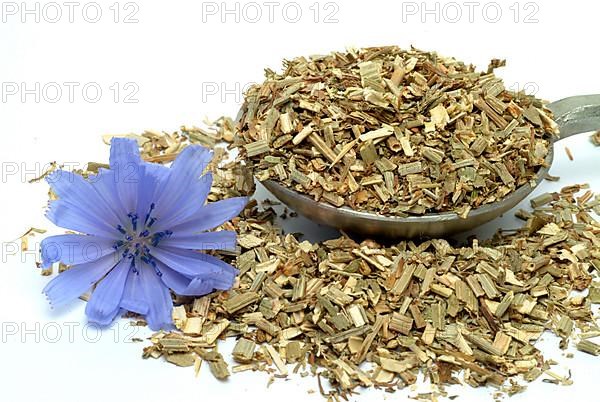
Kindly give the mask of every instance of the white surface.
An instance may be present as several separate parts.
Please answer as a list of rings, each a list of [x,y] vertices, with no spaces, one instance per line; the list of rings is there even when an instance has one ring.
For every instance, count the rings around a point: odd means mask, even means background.
[[[241,374],[224,384],[215,381],[204,366],[200,378],[195,378],[192,369],[179,368],[160,361],[146,362],[140,359],[142,344],[127,342],[135,332],[122,320],[111,330],[99,332],[85,326],[82,301],[59,311],[51,311],[40,291],[48,280],[34,269],[34,254],[12,253],[13,240],[31,226],[49,227],[42,216],[47,186],[25,184],[49,161],[80,163],[106,160],[108,149],[101,144],[99,134],[176,128],[181,124],[198,124],[204,116],[236,115],[241,96],[224,92],[211,94],[214,87],[231,91],[262,79],[263,67],[280,68],[280,58],[343,49],[346,45],[361,46],[387,44],[410,45],[451,55],[485,68],[490,58],[508,58],[508,67],[499,71],[509,87],[538,87],[538,96],[551,100],[586,93],[600,93],[597,73],[600,57],[596,48],[598,3],[580,0],[565,3],[537,1],[537,23],[523,23],[532,6],[520,1],[518,23],[514,23],[514,1],[499,1],[489,6],[503,10],[499,23],[486,22],[481,13],[486,1],[475,7],[474,22],[469,22],[468,8],[459,0],[464,15],[460,22],[435,21],[433,14],[422,24],[420,15],[403,17],[403,3],[379,0],[337,2],[337,23],[323,23],[326,14],[334,9],[320,1],[319,23],[314,23],[314,0],[296,2],[303,12],[299,23],[288,23],[280,13],[285,1],[275,8],[274,23],[268,22],[268,10],[262,0],[257,2],[265,13],[258,23],[236,22],[231,14],[223,24],[219,15],[206,17],[203,23],[202,1],[138,2],[137,24],[113,23],[112,1],[98,1],[104,13],[96,25],[83,20],[80,7],[75,9],[75,22],[69,23],[66,7],[61,21],[35,23],[31,14],[25,24],[12,15],[0,15],[0,80],[4,83],[26,83],[28,88],[55,82],[97,83],[104,91],[99,103],[86,103],[78,89],[71,104],[66,89],[58,103],[48,103],[51,92],[37,103],[31,94],[22,102],[17,95],[0,98],[1,223],[2,263],[0,270],[0,398],[4,400],[89,401],[134,399],[143,401],[227,399],[277,401],[322,400],[318,393],[308,394],[307,389],[317,390],[316,379],[277,380],[267,391],[264,374]],[[562,360],[556,338],[549,336],[543,342],[548,356],[567,363],[556,368],[559,373],[571,367],[575,384],[570,388],[537,383],[511,400],[589,400],[596,384],[598,360],[578,352],[574,359]],[[584,181],[600,190],[598,149],[591,145],[586,134],[556,144],[556,160],[551,173],[562,177],[559,183],[544,183],[538,192]],[[364,391],[350,400],[401,400],[417,391],[390,393]],[[285,227],[321,238],[332,232],[308,224],[288,221]],[[489,399],[491,390],[451,389],[463,401]],[[513,227],[517,224],[509,214],[477,231],[486,237],[499,227]],[[127,82],[138,85],[137,103],[123,103]],[[120,82],[121,92],[116,104],[110,86]],[[576,158],[571,162],[565,157],[564,146],[569,146]],[[121,2],[120,20],[133,9]],[[442,2],[437,6],[452,19],[451,9]],[[134,336],[142,337],[147,333],[141,328]],[[231,347],[230,342],[222,348],[226,355]],[[434,9],[434,2],[427,2],[428,9]],[[226,2],[232,10],[235,2]]]

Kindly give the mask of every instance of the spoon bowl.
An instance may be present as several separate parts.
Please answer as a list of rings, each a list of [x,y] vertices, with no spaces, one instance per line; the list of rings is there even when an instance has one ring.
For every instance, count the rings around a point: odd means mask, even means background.
[[[306,195],[299,193],[272,180],[268,180],[261,182],[275,197],[295,211],[316,222],[345,231],[368,236],[383,238],[443,237],[472,229],[500,216],[514,207],[531,193],[545,178],[553,161],[554,153],[551,146],[545,160],[547,165],[538,170],[535,184],[525,184],[499,201],[472,209],[465,220],[452,212],[426,214],[421,216],[410,216],[406,217],[388,216],[365,212],[355,211],[347,207],[336,207],[323,202],[318,202]],[[600,95],[583,95],[562,99],[546,106],[553,112],[560,129],[560,136],[556,141],[580,133],[587,132],[600,128]]]

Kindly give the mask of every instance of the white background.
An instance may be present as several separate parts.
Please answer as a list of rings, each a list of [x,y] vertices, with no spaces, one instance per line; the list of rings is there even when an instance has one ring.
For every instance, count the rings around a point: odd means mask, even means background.
[[[2,244],[2,265],[0,269],[0,400],[90,401],[135,399],[149,401],[172,400],[204,401],[222,398],[238,400],[320,400],[315,378],[279,380],[268,389],[266,375],[244,373],[222,384],[213,379],[205,365],[198,379],[191,369],[179,368],[160,361],[145,362],[140,358],[142,345],[126,341],[134,334],[123,319],[114,328],[100,333],[86,327],[81,300],[60,311],[51,311],[40,291],[49,279],[40,275],[34,265],[34,254],[12,253],[13,241],[31,226],[51,228],[43,217],[47,186],[26,184],[50,161],[77,163],[106,160],[108,149],[101,143],[100,134],[138,132],[145,129],[174,130],[182,124],[200,124],[204,117],[216,118],[223,114],[235,116],[242,100],[237,92],[249,83],[261,81],[264,67],[279,69],[283,58],[341,50],[347,46],[400,45],[432,50],[470,62],[483,69],[491,58],[507,58],[508,66],[500,71],[508,87],[534,89],[543,99],[554,100],[577,94],[600,93],[597,19],[600,8],[597,2],[578,0],[563,2],[476,1],[470,16],[468,6],[461,1],[450,4],[430,2],[384,1],[314,1],[278,2],[270,18],[268,6],[259,1],[250,6],[238,2],[237,13],[223,14],[224,8],[235,10],[236,2],[162,1],[131,4],[98,1],[103,14],[97,23],[87,22],[82,14],[84,0],[74,9],[73,22],[69,22],[68,8],[59,1],[62,18],[53,24],[57,9],[39,2],[39,23],[35,14],[23,14],[23,4],[4,2],[0,23],[0,79],[4,89],[35,89],[36,83],[50,91],[56,82],[64,91],[55,104],[56,93],[21,95],[0,94],[0,158],[2,169],[0,197],[0,240]],[[537,382],[525,393],[511,400],[598,400],[596,393],[598,360],[578,353],[574,359],[563,359],[556,337],[547,336],[542,343],[547,356],[562,362],[555,370],[563,374],[571,367],[575,384],[566,388]],[[556,144],[556,160],[551,173],[562,177],[559,183],[545,183],[537,192],[586,181],[599,190],[598,165],[599,148],[594,148],[586,134]],[[411,390],[394,394],[364,391],[350,400],[401,400],[418,392]],[[450,395],[460,394],[461,401],[491,399],[492,391],[453,386]],[[307,233],[312,240],[333,235],[330,231],[295,220],[290,229]],[[481,236],[488,236],[498,227],[515,227],[510,214],[478,231]],[[93,91],[84,99],[81,87],[90,83],[103,89],[99,101],[92,104]],[[77,83],[72,103],[65,82]],[[140,90],[132,97],[137,103],[124,102],[132,87]],[[124,18],[134,10],[137,23],[124,23]],[[570,147],[576,160],[568,161],[563,147]],[[95,19],[94,8],[87,7],[86,19]],[[229,342],[222,348],[226,355],[232,347]],[[134,336],[143,338],[147,333],[140,329]],[[257,4],[263,17],[256,21]],[[121,89],[115,100],[114,83]],[[115,24],[115,8],[121,9]],[[27,2],[27,7],[34,10],[34,2]],[[424,15],[424,7],[434,12]]]

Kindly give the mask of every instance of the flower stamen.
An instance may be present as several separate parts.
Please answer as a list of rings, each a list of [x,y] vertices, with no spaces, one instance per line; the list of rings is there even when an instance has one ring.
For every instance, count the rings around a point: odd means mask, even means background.
[[[171,236],[173,233],[172,231],[168,230],[164,231],[163,231],[155,233],[152,237],[151,243],[155,248],[163,238]]]
[[[138,218],[137,214],[133,213],[129,213],[128,216],[130,218],[132,225],[132,227],[134,232],[137,231],[137,224]]]
[[[130,270],[131,268],[132,272],[138,275],[139,275],[139,272],[135,265],[135,258],[130,257],[131,259]]]
[[[151,258],[150,263],[153,267],[154,268],[157,275],[157,276],[162,277],[163,274],[162,273],[158,267],[156,262],[153,258],[152,260]]]
[[[147,225],[148,222],[151,217],[152,210],[153,211],[155,208],[155,203],[152,203],[150,206],[148,213],[147,213],[145,218],[144,225]]]

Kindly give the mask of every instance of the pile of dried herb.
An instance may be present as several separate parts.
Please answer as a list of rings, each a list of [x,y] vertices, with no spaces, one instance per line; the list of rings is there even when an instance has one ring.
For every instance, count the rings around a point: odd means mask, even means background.
[[[284,62],[284,70],[280,75],[268,69],[264,83],[249,88],[239,117],[237,145],[243,145],[242,153],[260,181],[272,179],[300,192],[338,207],[347,206],[355,210],[398,216],[453,211],[466,218],[472,208],[497,201],[534,179],[548,152],[551,136],[558,132],[550,112],[538,98],[507,90],[493,72],[494,68],[505,65],[503,61],[493,60],[487,72],[477,72],[472,65],[414,49],[407,51],[392,46],[335,52],[325,56],[301,57]]]
[[[359,243],[347,237],[314,244],[283,233],[274,222],[275,212],[271,209],[262,210],[252,202],[241,217],[225,225],[239,233],[239,253],[222,254],[240,270],[239,280],[230,292],[217,293],[196,299],[180,299],[173,319],[180,332],[154,334],[143,356],[165,359],[174,364],[199,368],[204,361],[217,378],[226,379],[233,373],[249,370],[266,371],[272,378],[298,374],[328,378],[332,391],[320,390],[325,397],[343,397],[360,387],[376,387],[391,391],[413,384],[421,372],[433,383],[440,386],[463,382],[473,386],[506,385],[507,392],[520,392],[524,387],[508,381],[519,375],[530,382],[545,373],[554,382],[567,384],[571,381],[554,373],[535,343],[545,330],[559,335],[562,349],[575,339],[579,350],[596,355],[600,353],[600,344],[589,339],[600,336],[590,305],[600,303],[600,224],[592,215],[600,213],[600,198],[582,186],[568,186],[558,193],[547,193],[532,199],[533,211],[518,211],[525,224],[518,230],[500,233],[484,245],[475,240],[460,248],[441,238],[422,242],[404,241],[390,247],[368,240]],[[245,182],[234,162],[215,169],[214,199],[237,195],[236,184]],[[237,338],[233,353],[234,367],[230,367],[218,350],[218,341],[230,337]],[[589,289],[588,296],[572,293]]]
[[[519,210],[516,215],[526,222],[519,230],[500,232],[490,241],[481,244],[475,239],[465,246],[456,246],[441,238],[422,242],[404,241],[388,247],[366,239],[360,243],[346,236],[314,244],[283,232],[275,223],[274,209],[260,209],[255,201],[237,218],[223,226],[240,234],[238,252],[219,252],[241,271],[233,290],[197,298],[177,298],[173,316],[178,332],[154,334],[143,357],[163,358],[176,365],[199,368],[204,361],[216,378],[225,379],[237,371],[264,370],[272,379],[296,374],[316,376],[323,396],[338,400],[361,388],[376,387],[390,392],[414,383],[421,373],[444,394],[443,386],[462,382],[474,386],[503,385],[507,393],[520,392],[525,388],[514,381],[519,375],[528,382],[545,374],[550,382],[569,384],[571,380],[552,372],[553,361],[545,359],[535,344],[545,330],[560,336],[563,350],[573,340],[578,350],[599,356],[600,344],[592,339],[600,335],[591,306],[600,303],[600,223],[593,216],[600,214],[600,198],[583,186],[574,185],[557,192],[539,195],[531,200],[533,211]],[[233,122],[222,118],[213,129],[186,128],[174,133],[147,132],[128,135],[138,140],[144,159],[162,163],[170,162],[189,143],[199,142],[211,146],[232,140]],[[239,160],[227,161],[227,151],[217,145],[210,169],[215,176],[209,199],[213,201],[254,192],[252,174]],[[219,341],[234,337],[236,344],[231,357],[235,363],[231,368],[218,350]],[[331,391],[324,390],[321,378],[327,378]],[[90,162],[88,174],[102,165]]]
[[[594,145],[599,146],[600,146],[600,131],[597,131],[591,136],[591,140]]]

